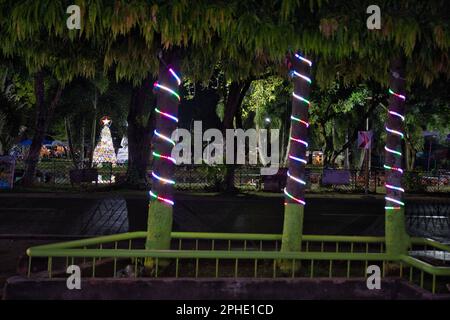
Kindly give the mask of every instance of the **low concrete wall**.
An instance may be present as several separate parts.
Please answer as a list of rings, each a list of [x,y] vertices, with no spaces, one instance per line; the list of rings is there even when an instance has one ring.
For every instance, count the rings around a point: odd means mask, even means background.
[[[381,290],[367,290],[365,279],[330,279],[326,278],[308,279],[177,279],[170,278],[158,279],[151,279],[147,278],[135,279],[124,278],[120,279],[105,278],[99,279],[82,279],[80,290],[67,290],[65,279],[29,279],[21,277],[10,277],[5,287],[3,298],[7,300],[11,299],[48,299],[52,300],[69,299],[106,300],[113,299],[128,300],[126,299],[141,300],[165,299],[172,300],[201,300],[256,299],[292,300],[305,299],[388,299],[450,299],[450,295],[433,295],[400,279],[387,279],[382,281]]]

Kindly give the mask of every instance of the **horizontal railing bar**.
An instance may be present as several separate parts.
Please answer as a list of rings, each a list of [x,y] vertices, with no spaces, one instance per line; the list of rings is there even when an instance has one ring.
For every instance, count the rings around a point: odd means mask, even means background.
[[[171,235],[173,239],[195,239],[224,240],[275,241],[281,240],[282,236],[281,234],[261,234],[239,233],[213,233],[191,232],[172,232]],[[76,240],[42,245],[33,248],[48,249],[55,249],[81,247],[103,243],[127,240],[131,239],[144,238],[146,237],[146,231],[137,231],[135,232],[131,232],[85,239]],[[306,241],[340,242],[352,242],[375,243],[384,242],[384,237],[352,236],[322,235],[304,235],[303,238]]]
[[[385,237],[357,236],[350,236],[328,235],[304,235],[302,238],[303,240],[319,242],[319,241],[330,242],[350,242],[348,243],[354,242],[359,243],[357,242],[364,243],[380,243],[385,241]]]
[[[33,247],[33,248],[46,249],[58,249],[67,248],[80,247],[98,244],[119,241],[130,240],[128,239],[145,238],[146,236],[146,232],[140,232],[131,232],[105,236],[101,236],[93,238],[76,240],[64,242],[48,244]]]
[[[30,248],[28,254],[32,257],[90,257],[133,258],[147,257],[158,258],[183,258],[187,259],[191,258],[208,259],[287,259],[308,260],[312,259],[317,260],[359,260],[363,261],[368,260],[374,261],[391,260],[398,260],[394,257],[381,253],[373,253],[321,252],[290,252],[268,251],[232,251],[222,250],[218,251],[200,250],[152,250],[136,249],[132,250],[120,249],[54,249]]]
[[[424,271],[432,275],[439,276],[450,276],[450,267],[444,267],[434,266],[427,263],[423,261],[417,259],[410,256],[405,255],[401,255],[400,257],[401,261],[405,262],[407,264],[416,268]]]
[[[31,257],[56,257],[135,258],[151,257],[156,258],[195,259],[239,259],[246,260],[277,259],[300,260],[357,261],[401,261],[408,265],[435,276],[450,276],[450,267],[442,267],[434,266],[418,259],[406,255],[396,256],[390,256],[385,253],[315,252],[245,251],[195,250],[197,251],[185,250],[105,249],[82,249],[78,247],[85,247],[104,243],[122,241],[146,237],[146,231],[139,231],[63,242],[32,247],[27,250],[27,254]],[[281,241],[281,235],[277,234],[218,233],[184,232],[172,232],[172,239],[230,240]],[[313,242],[383,243],[385,237],[349,236],[325,235],[304,235],[302,240]],[[431,247],[450,252],[450,246],[431,239],[412,237],[411,243],[417,245],[427,245]]]
[[[447,245],[439,242],[432,239],[426,238],[421,238],[415,237],[411,238],[411,244],[422,245],[428,245],[434,248],[435,248],[448,252],[450,252],[450,245]]]
[[[270,234],[236,233],[216,233],[194,232],[172,232],[170,236],[174,239],[188,239],[225,240],[251,240],[258,241],[256,240],[270,241],[281,240],[282,237],[281,234]]]

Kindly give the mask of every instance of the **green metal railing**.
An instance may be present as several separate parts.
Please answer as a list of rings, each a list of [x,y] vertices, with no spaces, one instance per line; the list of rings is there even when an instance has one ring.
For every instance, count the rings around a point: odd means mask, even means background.
[[[64,266],[83,263],[85,268],[89,270],[92,276],[116,277],[118,269],[126,265],[131,266],[133,270],[133,276],[138,277],[144,260],[150,258],[154,260],[154,268],[150,277],[252,277],[256,278],[303,277],[365,277],[368,264],[378,264],[382,270],[382,277],[395,275],[408,279],[433,293],[441,291],[439,279],[450,278],[450,268],[444,256],[439,266],[416,257],[404,255],[398,256],[390,256],[385,252],[384,237],[309,235],[304,235],[302,239],[302,252],[280,252],[281,235],[273,234],[247,234],[172,232],[172,250],[143,250],[146,232],[133,232],[120,234],[37,246],[28,249],[27,253],[29,257],[28,276],[32,275],[33,258],[46,258],[47,269],[45,273],[48,277],[59,276],[66,276]],[[421,250],[450,255],[450,246],[429,239],[419,238],[412,238],[411,250]]]

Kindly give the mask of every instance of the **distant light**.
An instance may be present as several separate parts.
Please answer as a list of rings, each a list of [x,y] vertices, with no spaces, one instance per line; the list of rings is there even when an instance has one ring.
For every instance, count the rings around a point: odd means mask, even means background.
[[[271,119],[267,117],[266,116],[265,121],[268,123],[272,122],[271,121]]]

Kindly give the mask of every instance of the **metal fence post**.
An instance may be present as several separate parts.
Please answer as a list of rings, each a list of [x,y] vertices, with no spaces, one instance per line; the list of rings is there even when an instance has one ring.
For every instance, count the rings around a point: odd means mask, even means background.
[[[242,187],[242,170],[239,170],[239,187]]]
[[[374,171],[377,169],[373,170],[371,170],[370,174],[369,185],[369,191],[371,192],[372,192],[374,191],[370,191],[371,189],[372,190],[370,186],[370,182],[375,185],[375,192],[376,190],[376,185],[374,183],[374,179],[375,175]]]
[[[52,175],[53,183],[53,187],[56,192],[56,166],[55,161],[56,160],[52,159],[52,163],[53,171]]]
[[[439,170],[437,171],[438,177],[437,190],[439,193],[440,189],[440,171]]]
[[[376,169],[371,172],[373,172],[373,176],[374,190],[374,194],[378,193],[377,192],[377,170],[379,169]]]
[[[191,191],[192,186],[191,188],[192,174],[192,167],[188,167],[188,175],[189,179],[188,177],[189,183],[189,188]]]

